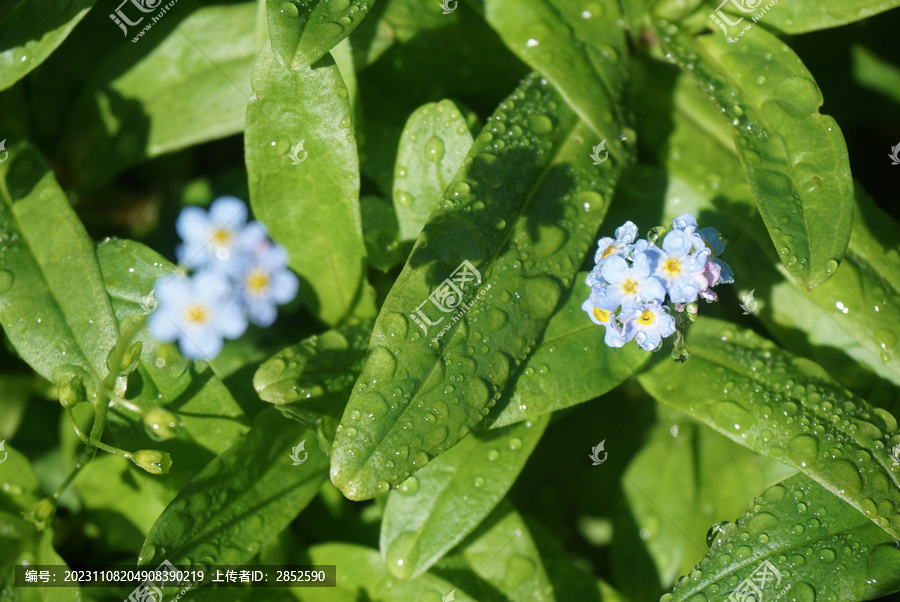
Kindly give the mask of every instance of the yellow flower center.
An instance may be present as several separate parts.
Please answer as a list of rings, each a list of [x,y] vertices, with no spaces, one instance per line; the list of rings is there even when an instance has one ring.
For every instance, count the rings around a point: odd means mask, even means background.
[[[268,289],[270,282],[268,274],[260,270],[254,270],[249,273],[246,280],[247,289],[256,295]]]
[[[213,234],[212,238],[212,242],[219,246],[227,246],[231,239],[231,234],[228,230],[224,229],[219,229]]]
[[[666,272],[669,276],[673,276],[681,272],[680,262],[676,259],[670,259],[665,262],[663,267]]]
[[[616,246],[614,245],[609,245],[604,251],[601,256],[601,258],[606,258],[611,255],[616,251]]]
[[[604,310],[597,308],[593,308],[593,314],[598,321],[603,322],[607,322],[609,319],[609,311]]]
[[[712,248],[708,242],[704,241],[705,246],[710,250],[709,259],[711,259],[715,256],[715,252]]]
[[[637,282],[632,279],[627,279],[622,286],[623,291],[628,294],[633,294],[636,290],[637,286]]]
[[[190,305],[184,309],[184,317],[189,321],[201,323],[206,321],[207,317],[207,311],[203,306],[195,305]]]
[[[645,310],[642,314],[637,320],[640,323],[645,326],[652,324],[655,319],[653,313],[649,310]]]

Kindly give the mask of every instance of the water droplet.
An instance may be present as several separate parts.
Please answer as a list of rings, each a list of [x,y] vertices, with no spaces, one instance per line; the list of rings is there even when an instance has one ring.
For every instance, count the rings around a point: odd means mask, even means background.
[[[406,207],[412,205],[414,201],[414,197],[409,193],[401,190],[397,190],[396,199],[399,205]]]
[[[415,563],[418,559],[419,553],[419,549],[417,545],[417,533],[409,531],[400,534],[391,542],[386,553],[386,562],[390,573],[400,579],[407,579],[411,577],[414,571]]]
[[[791,459],[798,464],[803,467],[814,462],[817,458],[818,452],[818,443],[815,437],[808,435],[802,435],[790,440],[788,448],[788,453]]]
[[[479,488],[483,486],[485,482],[485,481],[484,477],[479,476],[475,478],[474,483],[475,488]]]
[[[411,496],[416,494],[419,489],[419,480],[415,476],[411,476],[399,486],[399,490],[400,494],[407,496]]]
[[[440,137],[434,136],[425,144],[425,155],[428,160],[434,163],[440,162],[443,158],[445,154],[445,149],[443,140]]]

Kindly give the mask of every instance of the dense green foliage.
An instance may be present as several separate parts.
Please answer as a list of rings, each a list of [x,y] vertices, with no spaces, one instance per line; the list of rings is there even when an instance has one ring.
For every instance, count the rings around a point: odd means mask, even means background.
[[[14,566],[25,563],[88,566],[336,565],[336,587],[192,588],[180,600],[604,602],[733,600],[759,586],[766,600],[900,600],[900,216],[889,187],[900,164],[900,65],[897,0],[729,0],[292,0],[107,4],[86,0],[15,0],[0,8],[0,446],[0,601],[123,600],[133,587],[15,587]],[[270,328],[252,325],[214,358],[193,361],[153,331],[160,287],[186,270],[175,261],[179,215],[226,195],[241,198],[287,256],[300,288]],[[655,352],[609,345],[583,309],[598,240],[629,219],[653,240],[686,211],[722,233],[734,278],[680,335]],[[778,578],[759,584],[761,569]]]

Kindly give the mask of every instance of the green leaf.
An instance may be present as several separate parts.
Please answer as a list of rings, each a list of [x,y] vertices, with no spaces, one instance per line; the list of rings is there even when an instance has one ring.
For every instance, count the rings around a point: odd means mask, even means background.
[[[617,517],[616,524],[634,523],[636,528],[614,537],[611,552],[616,557],[630,559],[639,554],[650,554],[663,587],[669,589],[680,574],[687,571],[701,559],[707,548],[704,537],[710,524],[731,519],[746,508],[747,501],[764,489],[797,472],[776,461],[763,457],[735,443],[677,411],[661,406],[657,411],[660,416],[646,443],[629,464],[623,478],[623,488],[629,518]],[[660,594],[657,590],[640,589],[649,584],[628,582],[623,588],[637,600]],[[624,569],[632,564],[627,559],[622,565]],[[640,553],[633,549],[640,545]]]
[[[682,578],[672,593],[663,597],[661,602],[673,602],[703,598],[718,599],[738,589],[754,574],[753,585],[759,587],[759,571],[766,570],[771,578],[762,589],[765,600],[786,596],[790,600],[830,599],[835,600],[871,600],[900,590],[900,552],[893,538],[807,476],[799,474],[768,489],[751,503],[748,509],[733,524],[729,523],[714,542],[706,556],[688,578]]]
[[[96,0],[76,0],[70,3],[61,3],[51,0],[20,0],[12,7],[8,7],[0,22],[0,90],[5,90],[24,77],[49,57],[93,6]]]
[[[692,355],[686,364],[680,365],[665,359],[638,378],[644,388],[659,401],[685,411],[740,444],[796,468],[857,509],[882,528],[896,537],[900,534],[900,465],[892,461],[889,452],[900,440],[895,417],[882,409],[873,407],[833,382],[820,367],[806,359],[794,357],[760,336],[726,322],[701,318],[687,330],[687,348]]]
[[[202,7],[191,13],[165,39],[148,50],[146,43],[139,48],[129,43],[122,53],[117,52],[92,70],[91,78],[72,108],[62,143],[70,172],[79,184],[99,184],[126,167],[190,146],[239,133],[243,130],[252,68],[260,47],[255,35],[256,14],[253,2],[228,6]]]
[[[0,577],[0,591],[14,591],[14,602],[69,602],[82,599],[82,592],[80,586],[76,584],[65,587],[12,587],[15,582],[13,566],[7,566]],[[53,546],[54,532],[49,528],[41,532],[34,532],[32,539],[19,548],[14,565],[26,564],[31,565],[54,565],[63,567],[68,570],[68,566],[64,559],[57,553]]]
[[[330,58],[324,60],[314,69],[308,66],[282,67],[269,45],[260,53],[254,75],[254,94],[247,110],[248,127],[245,136],[245,151],[250,181],[250,198],[256,217],[266,224],[273,239],[283,245],[290,254],[290,266],[301,278],[300,297],[316,316],[329,325],[339,323],[350,315],[362,294],[365,250],[359,207],[359,168],[347,91],[336,66]],[[295,166],[289,156],[293,148],[301,163]]]
[[[882,59],[872,51],[864,46],[856,44],[850,48],[853,62],[853,77],[859,86],[873,90],[891,99],[895,103],[900,104],[900,69],[894,64]]]
[[[757,16],[760,23],[788,34],[799,34],[836,27],[862,20],[900,6],[900,0],[823,0],[813,3],[779,2],[766,11],[761,10],[769,5],[762,4],[760,0],[754,10],[748,11],[737,10],[733,3],[727,3],[723,10],[737,17],[743,17],[746,21],[734,27],[733,35],[750,20]],[[747,2],[747,6],[752,4]]]
[[[196,442],[214,454],[222,453],[238,438],[249,430],[244,413],[222,382],[208,370],[201,374],[198,367],[174,352],[171,345],[162,345],[154,339],[146,325],[136,334],[134,341],[142,341],[142,350],[137,370],[129,380],[129,391],[138,390],[138,395],[128,399],[143,410],[163,405],[178,412],[189,440]],[[115,312],[116,318],[121,324],[153,307],[150,296],[159,278],[169,277],[175,272],[175,266],[151,249],[133,241],[110,239],[98,245],[97,252],[104,283]],[[116,417],[125,424],[135,424],[136,418],[119,406],[113,406],[111,413],[114,424]],[[147,437],[129,439],[135,446]]]
[[[817,361],[847,383],[871,381],[869,373],[856,365],[861,361],[884,378],[900,385],[900,334],[894,326],[900,322],[900,253],[887,241],[900,240],[900,226],[874,204],[857,185],[855,192],[856,204],[850,242],[841,269],[826,283],[808,292],[776,269],[774,253],[764,226],[755,212],[755,206],[726,127],[715,109],[685,74],[675,78],[672,92],[658,90],[659,82],[673,80],[668,67],[654,67],[645,74],[647,88],[640,96],[646,105],[638,110],[638,123],[647,124],[645,140],[667,170],[642,169],[624,176],[622,202],[636,207],[640,214],[651,214],[661,210],[668,219],[686,211],[699,216],[702,224],[719,228],[728,242],[724,258],[734,269],[741,299],[753,289],[759,308],[754,314],[787,346]],[[652,115],[662,112],[662,105],[647,100],[671,97],[675,100],[670,129],[654,122]],[[798,345],[797,329],[804,331],[809,343]]]
[[[375,269],[386,272],[404,261],[411,245],[400,242],[399,227],[397,220],[397,215],[392,204],[388,201],[376,196],[363,196],[360,200],[363,223],[364,235],[368,264]]]
[[[404,129],[400,142],[394,176],[393,198],[399,224],[401,240],[415,240],[472,146],[473,140],[465,120],[455,105],[449,99],[436,103],[430,103],[421,107],[411,115]]]
[[[425,571],[477,527],[505,497],[546,428],[549,417],[545,416],[534,423],[522,423],[499,430],[473,433],[429,464],[388,496],[381,527],[381,551],[390,572],[401,579],[409,578],[415,571],[416,577]]]
[[[327,456],[315,443],[310,431],[295,421],[286,421],[274,410],[268,409],[259,413],[250,431],[239,441],[211,462],[185,487],[165,510],[150,530],[141,552],[138,564],[155,566],[166,559],[176,565],[242,564],[257,554],[260,548],[285,528],[316,495],[327,474]],[[305,448],[296,452],[300,464],[295,466],[291,454],[301,442]]]
[[[332,480],[350,499],[368,499],[400,483],[435,456],[456,444],[487,414],[540,336],[592,244],[621,166],[614,160],[598,168],[589,162],[591,147],[576,126],[578,121],[552,87],[532,75],[501,107],[475,142],[460,171],[421,234],[407,264],[384,303],[370,343],[370,354],[347,408],[332,454]],[[449,308],[428,300],[434,290],[449,292],[448,278],[464,279],[461,297],[444,298]],[[492,132],[511,131],[503,145],[494,145]],[[426,330],[423,313],[433,325]]]
[[[288,411],[312,420],[323,414],[339,419],[351,389],[361,369],[366,353],[366,346],[372,331],[371,322],[339,327],[311,337],[276,354],[260,366],[253,379],[254,387],[262,400],[275,404],[281,412]]]
[[[271,44],[274,54],[283,65],[299,65],[306,66],[319,60],[356,29],[375,3],[375,0],[359,0],[352,2],[348,0],[305,0],[296,3],[279,0],[267,0],[266,5]]]
[[[484,522],[461,544],[457,552],[443,560],[432,572],[447,579],[477,600],[507,600],[511,602],[552,601],[556,599],[537,547],[522,517],[508,500],[504,500]],[[463,568],[468,569],[468,575],[461,572]]]
[[[819,88],[798,57],[780,40],[760,27],[754,27],[736,43],[731,44],[715,34],[692,39],[678,32],[676,27],[657,24],[664,46],[682,66],[692,74],[735,129],[734,140],[756,202],[781,260],[793,278],[808,289],[824,284],[836,271],[850,239],[853,188],[845,141],[834,118],[818,113],[823,101]]]
[[[336,588],[303,588],[301,597],[304,602],[354,602],[361,599],[378,600],[440,600],[450,592],[454,586],[433,574],[410,580],[400,580],[393,577],[388,573],[377,550],[353,544],[341,543],[324,543],[309,548],[310,561],[315,564],[330,564],[338,567]],[[468,602],[473,599],[463,596],[461,592],[457,592],[455,599],[459,602]],[[352,570],[342,570],[341,567],[352,567]]]
[[[484,0],[485,18],[515,54],[555,85],[565,99],[596,134],[607,141],[606,151],[623,161],[628,153],[623,137],[629,137],[628,121],[618,100],[626,75],[627,63],[624,59],[627,53],[624,28],[617,24],[617,20],[624,18],[618,2],[606,1],[588,6],[577,0]]]
[[[107,373],[107,356],[116,344],[118,328],[103,285],[92,242],[46,163],[32,147],[22,144],[9,148],[9,158],[0,165],[0,323],[19,355],[41,375],[54,383],[63,374],[81,373],[90,396],[96,393],[100,383]]]
[[[619,349],[609,348],[604,341],[605,329],[594,324],[580,307],[591,291],[584,283],[587,272],[580,272],[575,278],[575,284],[569,297],[549,321],[540,344],[533,349],[520,372],[486,419],[491,429],[526,420],[592,400],[610,391],[636,372],[650,359],[651,354],[631,344]]]

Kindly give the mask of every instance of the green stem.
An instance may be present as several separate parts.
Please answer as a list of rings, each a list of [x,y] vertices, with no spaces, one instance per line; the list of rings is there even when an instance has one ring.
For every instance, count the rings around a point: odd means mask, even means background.
[[[101,384],[94,406],[95,410],[95,417],[90,436],[91,446],[103,448],[99,445],[104,429],[110,400],[109,393],[113,390],[118,373],[120,365],[131,344],[133,338],[142,327],[146,318],[142,315],[138,314],[126,321],[115,349],[112,356],[110,371]]]

